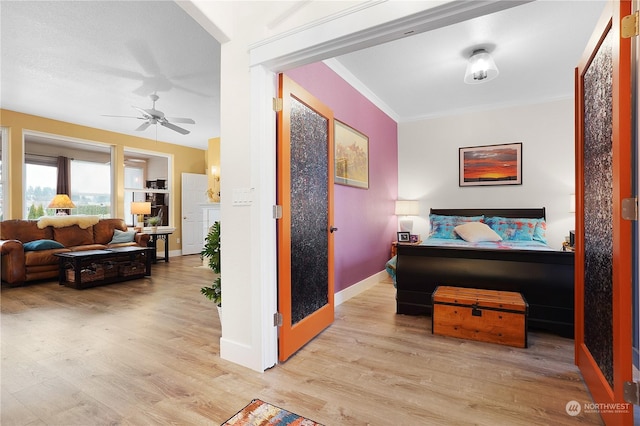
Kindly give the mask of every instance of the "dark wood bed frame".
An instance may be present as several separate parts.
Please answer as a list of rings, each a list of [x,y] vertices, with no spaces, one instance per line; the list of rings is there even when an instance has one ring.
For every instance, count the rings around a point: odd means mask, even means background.
[[[432,315],[432,293],[438,285],[520,292],[529,304],[528,319],[529,328],[547,331],[566,337],[574,337],[574,256],[572,252],[559,251],[544,251],[510,250],[424,246],[420,245],[398,244],[396,272],[397,294],[397,314]],[[447,215],[474,216],[480,215],[519,218],[545,218],[545,208],[527,209],[431,209],[432,214]]]

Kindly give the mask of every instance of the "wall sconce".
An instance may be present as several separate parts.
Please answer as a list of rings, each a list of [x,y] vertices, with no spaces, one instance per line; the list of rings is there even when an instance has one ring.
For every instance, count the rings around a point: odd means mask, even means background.
[[[220,202],[220,177],[217,166],[211,166],[211,174],[213,179],[213,183],[212,187],[207,189],[206,193],[210,202]]]
[[[69,214],[64,210],[69,210],[77,207],[75,205],[71,200],[67,194],[57,194],[50,203],[47,208],[56,209],[56,215],[65,215]]]
[[[144,226],[144,215],[147,215],[151,213],[151,202],[131,202],[131,214],[137,215],[137,221],[136,228],[141,230]]]
[[[468,84],[475,84],[487,82],[497,77],[499,73],[498,69],[491,55],[484,49],[475,49],[468,61],[464,79],[464,82]]]
[[[403,232],[411,232],[413,225],[413,220],[406,216],[415,216],[419,215],[419,202],[415,200],[397,200],[395,203],[395,215],[400,216],[405,216],[405,218],[399,220],[400,226],[400,230]]]
[[[218,170],[216,166],[211,166],[211,175],[213,176],[214,180],[219,181],[220,179],[218,172]]]

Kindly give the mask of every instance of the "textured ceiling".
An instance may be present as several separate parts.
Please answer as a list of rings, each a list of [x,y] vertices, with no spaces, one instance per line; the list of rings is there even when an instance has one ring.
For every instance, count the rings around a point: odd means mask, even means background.
[[[574,71],[604,6],[604,1],[559,1],[539,0],[491,14],[338,57],[338,62],[343,66],[396,114],[396,118],[402,121],[445,115],[466,111],[546,101],[572,97],[574,90]],[[476,48],[486,48],[492,55],[499,69],[499,77],[486,83],[470,85],[464,83],[463,79],[468,57]]]
[[[219,136],[220,45],[172,1],[55,1],[49,2],[1,1],[1,57],[0,104],[2,108],[183,145],[206,148],[207,139]],[[399,121],[405,121],[466,111],[571,97],[573,93],[573,72],[605,3],[601,0],[580,1],[539,0],[478,18],[337,57],[337,67],[352,84],[375,97],[386,112]],[[142,132],[134,131],[142,122],[133,118],[104,117],[108,115],[137,116],[138,112],[132,107],[151,108],[150,93],[160,95],[156,107],[170,117],[187,117],[195,120],[195,125],[180,125],[192,132],[184,136],[160,126],[152,126]],[[491,52],[500,71],[496,79],[483,84],[467,85],[462,82],[467,58],[473,48],[484,47]]]
[[[0,104],[2,108],[123,133],[185,145],[205,148],[209,138],[219,136],[220,45],[174,2],[120,1],[80,1],[24,2],[2,1],[0,5],[2,70]],[[149,96],[154,92],[160,97],[155,106],[169,117],[185,117],[195,119],[196,125],[179,124],[190,131],[190,135],[183,135],[159,126],[152,126],[142,132],[134,131],[143,121],[132,118],[105,117],[104,115],[140,116],[132,106],[148,109],[153,106]]]

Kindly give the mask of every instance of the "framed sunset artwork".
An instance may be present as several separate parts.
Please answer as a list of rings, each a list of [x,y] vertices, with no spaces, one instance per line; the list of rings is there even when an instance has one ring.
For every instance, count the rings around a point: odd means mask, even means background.
[[[508,144],[468,147],[459,148],[459,186],[521,185],[522,183],[522,143],[512,143]]]

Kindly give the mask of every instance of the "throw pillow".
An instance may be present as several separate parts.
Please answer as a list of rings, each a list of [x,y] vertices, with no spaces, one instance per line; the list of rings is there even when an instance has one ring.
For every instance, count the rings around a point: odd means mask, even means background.
[[[64,245],[56,241],[52,240],[44,239],[36,240],[29,242],[23,244],[24,251],[35,251],[46,250],[51,249],[64,248]]]
[[[546,223],[544,219],[540,218],[535,228],[533,238],[534,241],[538,241],[542,243],[547,244],[546,235]]]
[[[485,219],[485,223],[490,226],[493,230],[501,236],[503,240],[529,241],[533,241],[534,231],[539,220],[540,219],[519,218],[489,217]]]
[[[456,239],[459,237],[454,233],[454,228],[459,225],[464,223],[478,221],[478,222],[483,220],[484,216],[474,216],[470,217],[464,216],[453,216],[430,214],[430,219],[431,227],[430,238],[451,239]]]
[[[136,231],[123,231],[116,229],[115,228],[113,238],[110,242],[109,244],[125,243],[129,242],[133,242],[135,238]]]
[[[455,232],[464,240],[468,242],[477,242],[490,241],[494,242],[503,240],[502,238],[486,224],[481,222],[469,222],[455,227]]]

